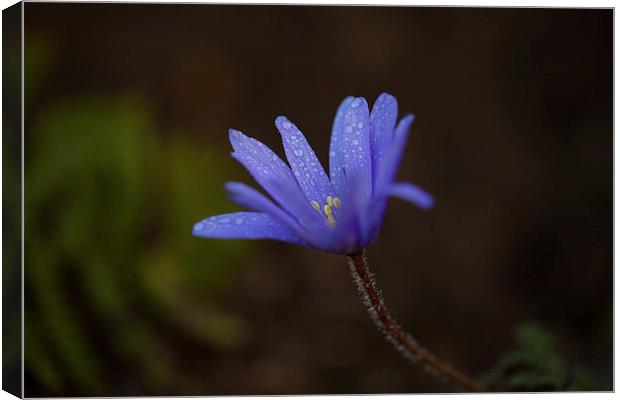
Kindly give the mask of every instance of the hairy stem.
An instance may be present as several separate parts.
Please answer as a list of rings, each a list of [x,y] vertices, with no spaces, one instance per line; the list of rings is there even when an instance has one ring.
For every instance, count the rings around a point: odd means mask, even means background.
[[[383,299],[382,294],[375,281],[374,276],[369,270],[365,250],[347,256],[351,273],[357,285],[358,290],[364,302],[373,321],[379,329],[401,354],[412,361],[419,361],[427,371],[455,385],[472,392],[483,392],[484,388],[462,373],[439,359],[420,345],[406,332],[397,324],[386,308]]]

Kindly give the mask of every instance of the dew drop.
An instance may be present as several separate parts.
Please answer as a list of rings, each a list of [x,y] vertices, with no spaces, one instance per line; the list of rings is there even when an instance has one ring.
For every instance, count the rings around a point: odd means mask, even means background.
[[[293,152],[295,156],[300,157],[303,155],[303,151],[300,149],[295,149]]]
[[[230,221],[230,219],[228,218],[224,218],[219,221],[224,224],[231,222]]]
[[[352,140],[352,144],[354,145],[358,145],[359,141],[357,139],[353,139],[355,140]]]
[[[286,121],[282,123],[282,127],[285,129],[290,129],[292,125],[291,124],[290,122]]]
[[[243,224],[243,218],[239,218],[241,217],[235,219],[235,224],[239,225]]]
[[[347,126],[345,129],[345,130],[347,133],[351,133],[353,130],[354,129],[350,126]]]
[[[351,104],[351,107],[354,108],[358,108],[361,103],[361,99],[357,98],[356,99],[355,98]]]
[[[362,127],[363,129],[364,123],[360,121],[360,122],[357,123],[357,127],[361,129]]]

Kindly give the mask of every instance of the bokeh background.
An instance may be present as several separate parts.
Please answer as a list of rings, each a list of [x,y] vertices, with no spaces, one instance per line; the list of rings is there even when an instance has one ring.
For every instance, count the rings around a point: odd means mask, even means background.
[[[192,237],[192,223],[212,214],[240,209],[228,202],[222,183],[228,180],[251,182],[251,177],[229,156],[228,127],[239,129],[283,153],[273,121],[282,113],[298,124],[325,163],[331,125],[338,103],[350,93],[373,100],[383,90],[398,97],[401,111],[418,115],[398,178],[418,183],[436,196],[437,206],[426,213],[398,200],[391,201],[382,233],[368,254],[392,313],[419,341],[441,357],[498,390],[612,390],[612,10],[443,8],[78,4],[25,3],[26,278],[26,396],[203,395],[446,392],[455,390],[400,357],[375,329],[357,295],[343,257],[267,241],[217,241]]]

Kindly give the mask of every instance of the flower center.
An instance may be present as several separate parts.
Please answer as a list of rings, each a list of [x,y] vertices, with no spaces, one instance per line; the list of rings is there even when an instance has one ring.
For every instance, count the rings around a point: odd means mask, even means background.
[[[310,202],[313,208],[322,215],[324,215],[329,225],[334,226],[336,223],[333,213],[332,208],[336,208],[336,209],[340,208],[342,204],[340,199],[337,197],[327,196],[326,201],[326,205],[325,203],[322,209],[320,205],[317,201],[313,200]]]

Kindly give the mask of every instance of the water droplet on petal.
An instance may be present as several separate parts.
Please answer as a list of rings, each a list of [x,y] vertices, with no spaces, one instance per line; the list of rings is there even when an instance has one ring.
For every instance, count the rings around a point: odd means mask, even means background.
[[[361,99],[357,98],[356,99],[355,98],[351,104],[351,107],[354,108],[358,108],[361,103]]]
[[[243,218],[239,217],[235,219],[235,224],[239,225],[243,224]]]
[[[290,122],[286,121],[285,120],[282,124],[282,127],[285,129],[290,129],[292,125],[291,124]]]
[[[362,127],[363,129],[364,123],[360,121],[360,122],[357,123],[357,127],[361,129]]]
[[[219,221],[224,224],[231,222],[230,221],[230,219],[228,218],[224,218]]]
[[[303,155],[303,150],[299,149],[295,149],[293,152],[295,156],[300,157]]]
[[[355,140],[352,140],[352,144],[354,145],[358,145],[359,141],[357,139],[353,139]]]
[[[347,126],[345,129],[345,130],[347,133],[351,133],[353,130],[354,129],[350,126]]]

